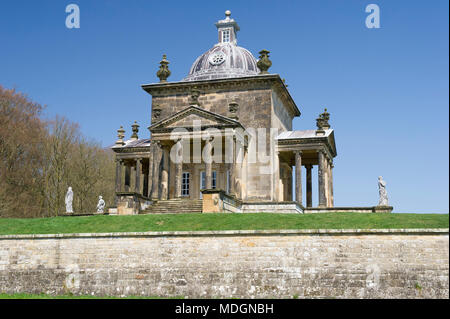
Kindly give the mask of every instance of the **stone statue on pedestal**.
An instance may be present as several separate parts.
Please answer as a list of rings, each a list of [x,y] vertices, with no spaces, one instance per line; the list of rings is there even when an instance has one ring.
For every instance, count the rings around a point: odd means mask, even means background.
[[[103,196],[99,196],[99,200],[97,206],[97,213],[104,213],[105,203],[105,202],[102,197]]]
[[[71,187],[68,187],[68,190],[65,196],[66,213],[73,213],[72,203],[73,201],[73,192]]]
[[[378,206],[389,206],[388,202],[388,198],[386,188],[386,183],[382,178],[382,176],[379,176],[378,179],[379,197],[379,201]]]

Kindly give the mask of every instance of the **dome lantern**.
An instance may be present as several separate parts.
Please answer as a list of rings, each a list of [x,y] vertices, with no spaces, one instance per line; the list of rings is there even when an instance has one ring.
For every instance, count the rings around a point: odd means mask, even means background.
[[[237,38],[236,34],[240,29],[237,23],[234,19],[230,18],[232,12],[228,10],[225,12],[226,18],[222,20],[220,20],[215,24],[218,30],[218,42],[219,44],[224,43],[231,43],[235,45],[237,44]]]

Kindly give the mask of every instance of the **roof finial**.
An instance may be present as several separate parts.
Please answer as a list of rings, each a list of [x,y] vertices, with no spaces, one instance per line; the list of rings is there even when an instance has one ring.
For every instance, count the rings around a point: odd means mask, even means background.
[[[163,54],[163,57],[161,61],[160,62],[160,68],[157,73],[157,77],[161,78],[160,79],[160,82],[163,83],[167,82],[167,78],[170,76],[171,72],[168,67],[169,62],[166,58],[166,54]]]
[[[327,110],[325,107],[323,114],[322,112],[316,120],[316,124],[319,130],[329,129],[330,127],[329,123],[330,115],[327,111]]]
[[[124,131],[123,126],[120,126],[119,130],[117,130],[118,134],[118,139],[115,144],[118,145],[123,145],[125,144],[123,140],[124,136],[125,138],[124,132],[125,134],[125,129]]]
[[[133,135],[132,133],[131,139],[133,139],[137,140],[138,138],[139,125],[138,125],[136,121],[135,120],[133,126],[132,124],[132,129]]]
[[[271,67],[272,63],[269,58],[269,55],[270,51],[266,50],[262,50],[258,53],[260,54],[257,64],[258,68],[262,71],[258,74],[269,74],[269,72],[267,70]]]
[[[231,13],[231,11],[229,10],[227,10],[225,11],[226,19],[230,19]]]

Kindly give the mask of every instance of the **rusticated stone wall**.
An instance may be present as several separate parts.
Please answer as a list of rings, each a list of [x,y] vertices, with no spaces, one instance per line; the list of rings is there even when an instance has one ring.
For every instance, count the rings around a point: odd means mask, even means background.
[[[0,292],[14,293],[19,292],[60,294],[70,292],[76,294],[186,296],[190,298],[227,297],[323,298],[449,298],[449,246],[448,229],[440,230],[324,230],[188,232],[46,235],[0,236]]]

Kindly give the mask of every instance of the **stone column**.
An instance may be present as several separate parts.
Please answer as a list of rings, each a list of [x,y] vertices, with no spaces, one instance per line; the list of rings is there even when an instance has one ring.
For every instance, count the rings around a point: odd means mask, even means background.
[[[296,200],[301,206],[302,204],[302,178],[301,174],[302,164],[302,156],[301,158],[302,152],[300,151],[295,151],[295,184]]]
[[[236,166],[236,147],[235,149],[236,142],[236,138],[234,135],[233,137],[229,139],[229,143],[230,143],[228,147],[231,149],[231,162],[229,165],[230,169],[229,178],[230,191],[230,195],[235,196],[235,186]]]
[[[122,160],[116,158],[116,177],[115,190],[116,192],[120,192],[121,191],[122,177]]]
[[[148,175],[148,191],[146,195],[144,195],[150,198],[151,198],[153,183],[153,164],[154,166],[153,159],[153,144],[155,143],[151,143],[150,150],[149,158]]]
[[[151,198],[155,200],[159,199],[159,185],[160,187],[159,181],[160,169],[161,153],[161,149],[159,144],[158,142],[154,144],[153,155],[152,184],[152,189]]]
[[[283,201],[291,201],[293,197],[290,197],[291,192],[290,194],[289,184],[292,184],[292,179],[289,178],[289,174],[293,175],[292,174],[292,170],[290,170],[290,166],[289,166],[284,163],[280,166],[280,172],[282,171],[283,173],[280,177],[282,188],[282,193],[280,191],[280,195],[282,194],[282,197],[281,197]],[[281,167],[282,165],[282,169],[281,171]]]
[[[211,155],[212,148],[211,141],[212,140],[208,139],[206,140],[205,151],[205,185],[206,189],[212,189],[212,153]]]
[[[291,201],[293,200],[293,193],[292,184],[293,180],[292,175],[293,169],[290,165],[288,168],[288,175],[287,179],[288,183],[287,186],[287,196],[284,200]]]
[[[330,173],[329,177],[330,187],[330,207],[334,207],[334,202],[333,185],[333,173],[332,173],[334,165],[331,161],[330,166]]]
[[[330,178],[331,164],[331,160],[327,158],[326,160],[327,166],[327,177],[326,181],[327,197],[327,207],[331,207],[331,185]]]
[[[312,169],[313,165],[309,164],[310,165],[306,165],[306,206],[308,207],[312,207]]]
[[[126,192],[129,192],[130,190],[131,171],[131,167],[129,163],[125,163],[125,179],[124,188]]]
[[[319,207],[326,207],[327,203],[326,199],[325,180],[326,169],[325,166],[325,156],[324,151],[320,150],[318,152],[318,160],[319,164],[318,175],[318,183]]]
[[[183,146],[180,138],[176,143],[175,147],[177,156],[175,164],[175,198],[180,198],[182,194],[182,176],[183,156]]]
[[[282,164],[280,160],[280,152],[274,149],[271,161],[270,161],[272,166],[273,172],[271,180],[272,187],[271,201],[279,202],[285,200],[284,195],[281,191],[285,183],[285,168],[282,168]]]
[[[241,200],[244,196],[244,192],[246,192],[246,184],[245,186],[247,176],[244,174],[247,174],[247,167],[244,167],[244,161],[246,161],[247,153],[248,151],[244,141],[236,139],[235,147],[235,151],[234,180],[234,187],[235,196]]]
[[[169,176],[169,149],[167,146],[163,146],[163,161],[161,177],[161,190],[160,199],[165,200],[169,199],[168,198]]]
[[[149,180],[148,167],[146,166],[147,169],[143,169],[143,187],[142,194],[144,197],[148,197],[148,190]]]
[[[136,161],[136,165],[135,182],[135,187],[134,192],[140,194],[141,194],[141,184],[140,186],[141,180],[141,175],[142,159],[138,158]]]
[[[324,175],[324,184],[326,203],[326,207],[329,207],[329,161],[327,156],[325,154],[324,163],[324,170],[325,174]]]

